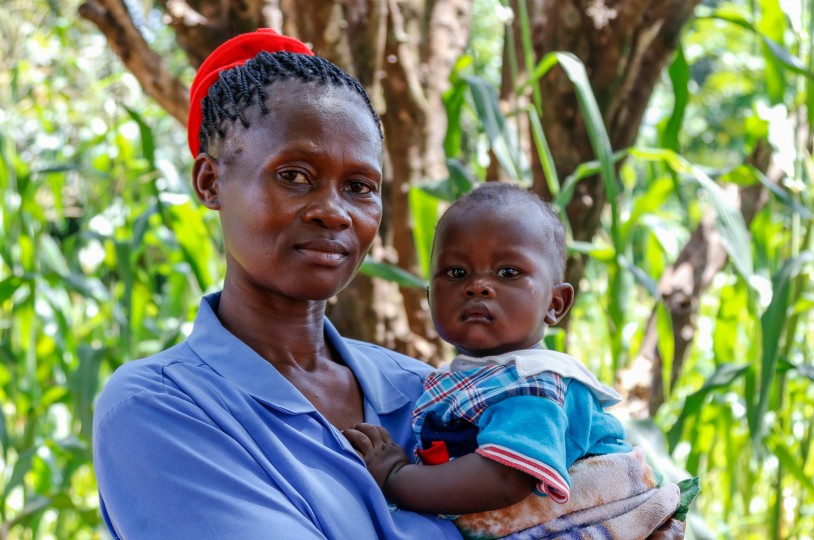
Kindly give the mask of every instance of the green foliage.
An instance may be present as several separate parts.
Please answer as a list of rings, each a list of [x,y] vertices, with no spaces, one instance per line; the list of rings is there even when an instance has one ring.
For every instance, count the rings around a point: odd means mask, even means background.
[[[91,461],[92,416],[94,399],[106,377],[122,362],[154,353],[180,340],[201,292],[216,287],[221,272],[216,227],[191,197],[172,149],[185,147],[174,122],[142,96],[131,78],[112,58],[102,37],[76,23],[74,1],[60,6],[61,13],[43,3],[9,2],[0,9],[6,54],[0,77],[0,179],[2,233],[0,239],[0,440],[3,449],[0,455],[0,538],[93,538],[103,530]]]

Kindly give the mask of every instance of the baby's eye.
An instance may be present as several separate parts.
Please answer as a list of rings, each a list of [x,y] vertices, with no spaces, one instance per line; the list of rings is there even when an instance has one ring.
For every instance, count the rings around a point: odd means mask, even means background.
[[[515,277],[519,275],[519,271],[517,269],[509,267],[505,267],[498,270],[497,275],[502,278],[511,278]]]
[[[463,278],[466,274],[465,270],[456,266],[455,268],[450,268],[444,273],[449,277],[453,279],[458,279]]]
[[[306,175],[302,172],[298,170],[290,169],[292,170],[284,170],[279,172],[278,174],[280,178],[287,182],[295,184],[304,184],[308,182]]]

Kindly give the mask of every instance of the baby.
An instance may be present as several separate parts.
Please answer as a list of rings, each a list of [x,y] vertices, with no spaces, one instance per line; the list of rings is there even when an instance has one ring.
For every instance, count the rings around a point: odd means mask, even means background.
[[[417,456],[426,466],[412,464],[383,428],[364,423],[344,432],[390,501],[408,510],[447,514],[462,514],[492,510],[512,505],[535,493],[562,504],[568,501],[570,492],[569,466],[581,457],[630,451],[621,423],[603,408],[619,401],[618,393],[598,381],[578,360],[540,347],[546,327],[560,322],[571,306],[575,295],[572,285],[562,282],[565,264],[565,231],[555,212],[537,196],[513,184],[487,183],[454,203],[439,221],[432,253],[429,300],[432,317],[439,335],[459,352],[447,370],[428,375],[412,419],[418,443]]]

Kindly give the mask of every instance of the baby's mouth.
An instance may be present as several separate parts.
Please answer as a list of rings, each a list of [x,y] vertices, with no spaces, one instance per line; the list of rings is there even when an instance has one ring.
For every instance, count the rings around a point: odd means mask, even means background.
[[[460,319],[461,322],[491,322],[495,320],[488,307],[482,303],[478,303],[467,307],[462,311]]]

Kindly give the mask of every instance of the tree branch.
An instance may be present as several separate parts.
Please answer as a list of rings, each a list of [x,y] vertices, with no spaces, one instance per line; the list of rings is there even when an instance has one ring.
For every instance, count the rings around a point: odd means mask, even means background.
[[[179,122],[185,125],[189,106],[188,97],[188,89],[174,76],[165,69],[158,54],[151,49],[134,23],[130,14],[122,0],[88,0],[79,7],[79,15],[95,24],[105,36],[111,48],[123,62],[126,68],[134,74],[145,93],[152,97]]]

